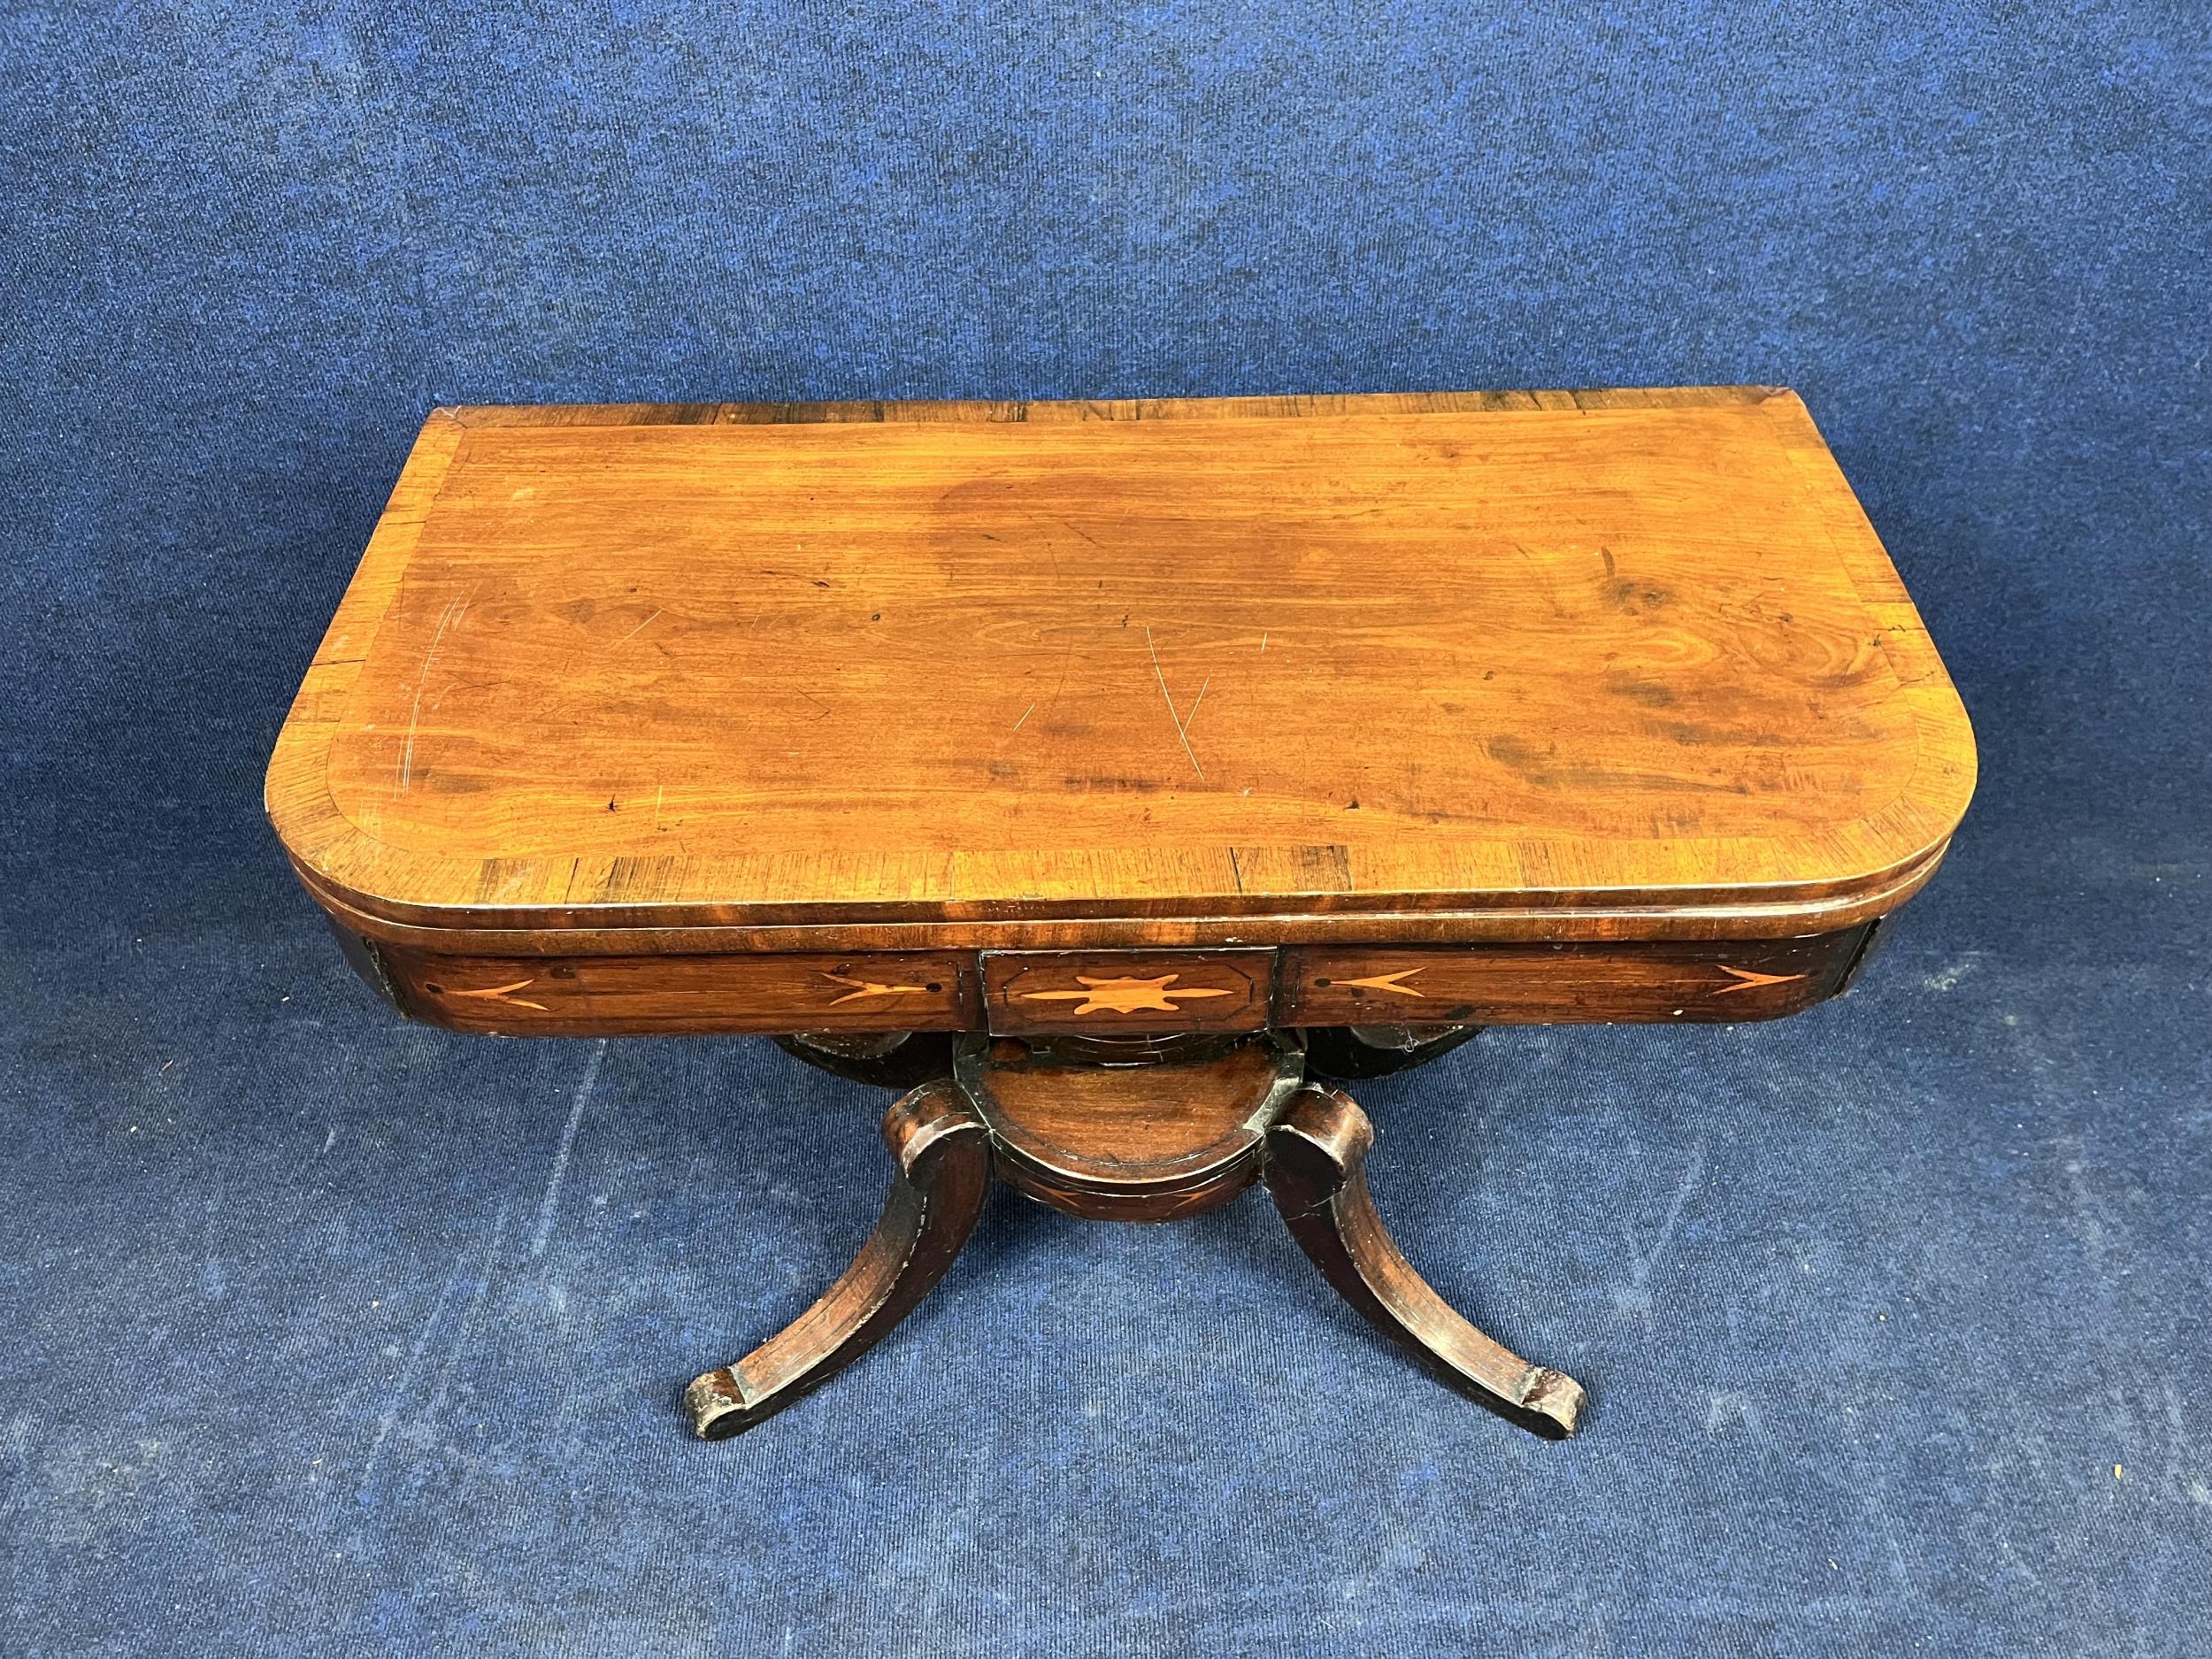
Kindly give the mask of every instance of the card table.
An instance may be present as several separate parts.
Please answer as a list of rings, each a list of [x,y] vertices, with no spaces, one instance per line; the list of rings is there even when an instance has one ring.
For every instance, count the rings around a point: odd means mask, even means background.
[[[723,1439],[781,1409],[878,1342],[932,1289],[961,1248],[995,1179],[1078,1217],[1154,1221],[1194,1215],[1262,1184],[1319,1273],[1376,1326],[1472,1402],[1548,1439],[1575,1431],[1583,1388],[1477,1331],[1428,1287],[1382,1225],[1363,1170],[1374,1130],[1343,1085],[1433,1058],[1488,1025],[1764,1020],[1843,990],[1884,918],[1931,878],[1970,800],[1976,765],[1969,722],[1909,597],[1801,400],[1775,388],[1121,402],[441,408],[425,424],[275,745],[265,801],[285,854],[363,976],[411,1018],[498,1036],[758,1033],[841,1075],[898,1092],[883,1122],[891,1189],[877,1231],[810,1311],[684,1395],[696,1432]]]

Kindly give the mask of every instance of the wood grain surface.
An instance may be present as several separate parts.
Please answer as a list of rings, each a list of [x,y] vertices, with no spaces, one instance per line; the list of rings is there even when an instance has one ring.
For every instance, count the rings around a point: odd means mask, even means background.
[[[1501,945],[1477,949],[1307,947],[1285,952],[1274,1022],[1287,1025],[1517,1024],[1634,1022],[1734,1023],[1783,1017],[1833,995],[1847,973],[1866,934],[1863,927],[1801,940],[1597,945]]]
[[[413,1017],[452,1029],[495,1034],[595,1035],[963,1031],[983,1025],[974,958],[951,953],[847,956],[801,954],[548,957],[501,957],[437,953],[380,945],[377,950],[395,1002]]]
[[[1837,910],[1924,880],[1966,806],[1975,771],[1968,722],[1901,584],[1801,403],[1766,388],[1659,393],[1445,395],[1167,403],[447,410],[427,423],[278,741],[267,791],[277,831],[319,900],[400,927],[511,931],[903,926],[901,947],[1102,942],[1085,928],[1119,926],[1118,942],[1225,943],[1242,916],[1279,922],[1368,912],[1481,918],[1536,916],[1542,938],[1694,933],[1701,913],[1753,908],[1778,933],[1837,925]],[[1073,939],[991,933],[1057,920]]]
[[[955,1073],[990,1129],[1000,1178],[1041,1202],[1085,1218],[1156,1221],[1187,1217],[1225,1202],[1257,1179],[1265,1127],[1300,1080],[1296,1049],[1274,1039],[1248,1039],[1219,1054],[1192,1061],[1122,1066],[1069,1063],[1006,1039],[987,1044],[972,1037],[962,1045]]]

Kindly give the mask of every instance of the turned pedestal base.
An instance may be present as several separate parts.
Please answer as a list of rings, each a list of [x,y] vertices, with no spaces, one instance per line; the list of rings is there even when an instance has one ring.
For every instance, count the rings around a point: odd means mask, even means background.
[[[1574,1433],[1586,1394],[1571,1378],[1523,1360],[1467,1322],[1419,1277],[1383,1226],[1370,1196],[1363,1166],[1374,1131],[1362,1109],[1342,1090],[1305,1079],[1307,1052],[1300,1043],[1270,1033],[1257,1037],[1163,1040],[1114,1045],[964,1038],[950,1056],[952,1075],[922,1080],[889,1107],[882,1130],[895,1168],[883,1217],[852,1266],[795,1322],[740,1360],[694,1379],[684,1397],[695,1432],[712,1440],[736,1435],[823,1384],[890,1332],[934,1286],[960,1251],[979,1217],[994,1174],[1031,1198],[1083,1218],[1161,1221],[1200,1214],[1263,1182],[1299,1245],[1331,1285],[1376,1327],[1449,1386],[1510,1422],[1548,1440]],[[1397,1050],[1400,1064],[1452,1046],[1450,1037],[1410,1038]],[[886,1080],[881,1056],[856,1056],[872,1080]],[[839,1056],[809,1055],[845,1071]]]

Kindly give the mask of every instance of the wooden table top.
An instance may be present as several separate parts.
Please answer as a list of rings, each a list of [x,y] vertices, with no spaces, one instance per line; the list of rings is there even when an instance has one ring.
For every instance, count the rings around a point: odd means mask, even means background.
[[[903,945],[1082,942],[1106,923],[1125,941],[1256,944],[1422,921],[1421,937],[1474,940],[1780,936],[1847,926],[1901,902],[1933,870],[1972,792],[1975,752],[1966,715],[1893,566],[1799,399],[1767,388],[1008,405],[646,406],[438,410],[425,426],[285,726],[268,773],[268,810],[302,877],[328,908],[393,928],[618,933],[657,949],[786,939],[777,929],[892,930]]]

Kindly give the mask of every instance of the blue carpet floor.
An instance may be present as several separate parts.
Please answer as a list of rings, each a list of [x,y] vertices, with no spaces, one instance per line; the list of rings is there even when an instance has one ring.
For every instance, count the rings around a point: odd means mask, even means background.
[[[2212,1648],[2212,55],[2199,7],[1305,5],[273,6],[12,6],[0,23],[0,1655],[2194,1655]],[[1778,381],[1803,391],[1916,594],[1978,722],[1985,784],[1952,859],[1850,997],[1770,1026],[1498,1032],[1418,1074],[1368,1086],[1378,1201],[1418,1266],[1498,1335],[1593,1386],[1584,1437],[1541,1446],[1410,1372],[1322,1286],[1260,1198],[1171,1229],[1085,1226],[1002,1196],[938,1295],[841,1383],[730,1446],[688,1440],[676,1390],[792,1316],[843,1265],[880,1202],[879,1097],[745,1041],[499,1044],[403,1025],[349,978],[258,818],[260,765],[421,413],[434,401],[1230,392]]]

